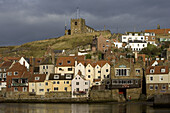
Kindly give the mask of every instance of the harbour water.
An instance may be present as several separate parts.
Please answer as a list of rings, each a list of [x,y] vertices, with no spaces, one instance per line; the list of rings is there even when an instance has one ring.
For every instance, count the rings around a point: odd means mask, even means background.
[[[130,102],[128,103],[109,103],[85,104],[41,104],[19,103],[0,103],[0,113],[170,113],[170,108],[154,108],[152,104],[153,103],[143,102],[136,102],[134,103]]]

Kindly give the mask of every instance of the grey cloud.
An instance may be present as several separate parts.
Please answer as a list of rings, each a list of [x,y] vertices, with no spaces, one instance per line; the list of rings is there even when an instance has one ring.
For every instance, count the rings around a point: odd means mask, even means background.
[[[159,24],[163,27],[170,27],[169,23],[170,19],[170,15],[169,14],[170,8],[168,4],[170,3],[168,0],[108,0],[0,0],[0,39],[1,37],[0,45],[16,45],[31,41],[43,39],[52,38],[60,36],[64,34],[64,28],[65,20],[69,26],[70,18],[76,18],[76,7],[80,7],[80,16],[86,19],[86,24],[98,30],[104,29],[104,25],[113,32],[117,32],[133,31],[134,27],[139,31],[148,28],[156,28],[156,25]]]

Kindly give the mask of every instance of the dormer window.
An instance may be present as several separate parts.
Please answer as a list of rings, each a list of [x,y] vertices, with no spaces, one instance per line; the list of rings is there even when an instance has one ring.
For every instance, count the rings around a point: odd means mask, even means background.
[[[59,63],[59,65],[62,65],[62,63]]]
[[[164,73],[165,71],[165,69],[161,69],[161,72]]]
[[[67,61],[68,64],[72,63],[70,62],[72,61]]]
[[[66,75],[66,79],[71,79],[72,75]]]
[[[54,79],[59,79],[59,75],[54,75]]]
[[[150,69],[150,73],[154,73],[154,69]]]
[[[39,80],[41,78],[39,77],[35,77],[35,80]]]

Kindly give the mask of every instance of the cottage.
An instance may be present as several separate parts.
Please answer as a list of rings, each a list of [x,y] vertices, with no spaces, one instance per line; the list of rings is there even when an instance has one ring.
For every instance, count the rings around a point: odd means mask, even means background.
[[[168,66],[151,66],[147,68],[146,73],[146,84],[147,98],[151,98],[152,97],[156,94],[161,94],[170,93],[170,84],[169,86],[170,80],[170,75]]]

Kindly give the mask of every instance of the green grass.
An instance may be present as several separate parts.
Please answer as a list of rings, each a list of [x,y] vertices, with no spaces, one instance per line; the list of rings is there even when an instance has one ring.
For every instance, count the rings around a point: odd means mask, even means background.
[[[29,42],[19,46],[14,46],[0,47],[0,53],[4,56],[21,56],[32,57],[30,56],[37,57],[42,57],[49,46],[56,50],[64,50],[62,49],[69,50],[73,50],[77,48],[79,46],[84,46],[92,43],[93,36],[97,35],[98,37],[101,33],[104,37],[110,38],[108,37],[111,37],[111,33],[108,31],[102,31],[100,32],[90,33],[78,34],[74,35],[62,36],[58,38],[53,38],[45,40],[41,40],[37,41]],[[8,53],[4,53],[4,51],[8,51]]]

